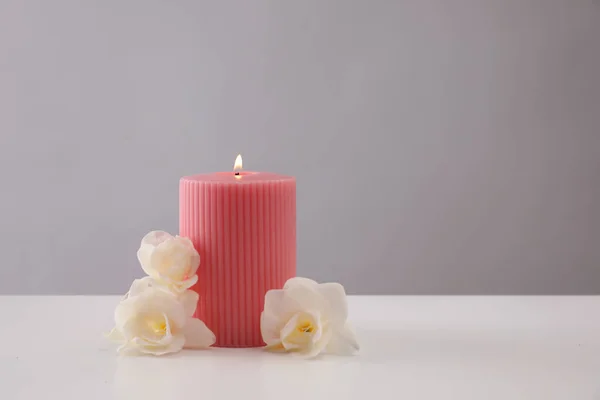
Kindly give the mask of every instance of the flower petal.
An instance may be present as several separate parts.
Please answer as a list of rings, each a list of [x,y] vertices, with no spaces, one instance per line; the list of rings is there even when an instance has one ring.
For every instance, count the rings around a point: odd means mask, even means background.
[[[302,311],[303,307],[293,298],[288,296],[288,290],[274,289],[268,291],[265,295],[264,311],[261,315],[261,330],[263,341],[269,345],[275,341],[280,341],[280,333],[283,328],[289,319],[295,314]]]
[[[261,314],[260,325],[262,338],[266,345],[270,346],[281,342],[280,338],[280,334],[281,326],[279,325],[284,325],[280,319],[276,316],[272,314],[263,311]]]
[[[315,281],[307,278],[301,277],[295,277],[288,279],[284,285],[283,289],[289,289],[289,288],[301,286],[302,287],[308,287],[312,288],[319,284]]]
[[[328,353],[340,355],[350,355],[358,351],[360,347],[357,341],[356,336],[353,330],[349,324],[346,324],[342,330],[333,333],[332,337],[327,346],[326,350]]]
[[[136,346],[136,349],[141,353],[154,355],[158,356],[170,353],[174,353],[179,351],[183,348],[185,341],[184,335],[180,334],[176,335],[173,335],[169,343],[165,344],[147,345],[148,344]]]
[[[171,324],[169,320],[169,318],[164,312],[162,315],[165,325],[165,333],[163,337],[161,339],[162,342],[166,341],[170,341],[172,336],[172,331]]]
[[[323,331],[319,313],[307,311],[297,313],[289,320],[281,331],[280,335],[281,341],[286,350],[295,350],[302,351],[310,347],[321,339]],[[309,326],[310,331],[304,330],[302,329]]]
[[[271,345],[267,345],[265,348],[265,350],[273,352],[285,352],[286,350],[281,341],[280,340],[276,340],[278,341],[272,343]]]
[[[319,355],[326,347],[330,341],[333,332],[329,329],[325,329],[319,341],[313,344],[309,347],[304,350],[293,354],[306,358],[313,358]]]
[[[183,305],[175,295],[158,287],[149,287],[137,296],[130,297],[120,303],[115,312],[115,321],[118,329],[120,330],[129,338],[119,321],[126,321],[133,320],[140,316],[147,315],[165,314],[169,318],[169,323],[177,329],[181,327],[185,324],[186,315]]]
[[[139,279],[135,279],[126,295],[128,299],[128,297],[136,296],[142,293],[149,288],[152,287],[154,283],[151,277],[147,276]]]
[[[183,330],[183,334],[185,338],[185,348],[207,348],[216,342],[216,337],[214,334],[206,325],[203,321],[195,318],[189,318]]]
[[[157,289],[157,290],[153,297],[148,301],[146,310],[154,310],[166,314],[172,329],[178,330],[185,325],[186,319],[186,313],[183,305],[175,295]]]
[[[324,318],[331,322],[333,325],[334,330],[343,328],[348,316],[348,310],[346,294],[343,286],[338,283],[324,283],[317,286],[317,290],[325,299],[327,303],[327,307],[324,311],[325,314]]]
[[[171,238],[173,238],[173,236],[167,232],[163,231],[151,231],[144,236],[141,241],[141,245],[150,245],[154,247]]]
[[[189,317],[193,316],[196,309],[199,298],[199,294],[191,290],[187,290],[180,295],[180,300],[184,308],[185,315]]]
[[[155,274],[159,274],[164,276],[168,276],[175,280],[180,280],[186,272],[188,265],[189,256],[187,247],[184,246],[177,242],[176,238],[169,238],[155,247],[150,261]]]
[[[129,342],[126,342],[117,348],[117,354],[122,355],[128,355],[139,354],[139,352],[133,344]]]
[[[151,231],[142,238],[141,242],[140,247],[137,253],[137,256],[142,268],[146,274],[153,276],[152,257],[154,253],[155,248],[162,243],[173,237],[169,233],[162,231]]]
[[[183,291],[189,289],[194,285],[196,284],[198,280],[198,276],[197,275],[193,275],[186,280],[182,281],[177,285],[178,289],[179,290]]]
[[[138,250],[137,255],[138,261],[139,261],[143,271],[148,275],[152,275],[153,273],[151,259],[152,261],[152,255],[154,252],[155,247],[151,245],[147,244],[142,244]]]
[[[299,312],[309,310],[324,312],[327,312],[327,303],[326,298],[319,293],[318,289],[318,285],[312,286],[300,284],[302,285],[295,285],[284,290],[284,296],[281,308],[287,311]]]
[[[186,245],[189,249],[190,256],[190,260],[189,262],[190,268],[188,272],[190,276],[191,275],[195,274],[200,264],[200,256],[198,252],[195,248],[192,242],[189,238],[185,237],[181,237],[182,243]]]
[[[274,289],[269,291],[265,294],[265,298],[263,312],[268,315],[279,317],[286,314],[292,310],[286,309],[285,298],[285,294],[284,290]]]
[[[307,345],[309,340],[308,335],[305,337],[299,336],[296,331],[297,326],[299,322],[300,314],[298,313],[291,317],[287,322],[283,328],[280,333],[280,339],[284,347],[287,351],[299,348],[302,345]],[[304,339],[305,343],[300,343]]]
[[[115,323],[115,329],[116,329],[123,334],[124,332],[124,326],[135,316],[136,312],[135,302],[131,300],[134,298],[130,298],[123,300],[119,303],[115,309],[114,317]]]
[[[120,331],[115,328],[113,328],[110,332],[105,335],[106,338],[112,341],[117,343],[121,343],[125,341],[125,339],[123,335]]]
[[[130,341],[139,336],[143,331],[145,327],[141,322],[141,318],[138,318],[137,315],[133,315],[132,317],[124,322],[120,328],[120,333],[122,334],[125,341]]]

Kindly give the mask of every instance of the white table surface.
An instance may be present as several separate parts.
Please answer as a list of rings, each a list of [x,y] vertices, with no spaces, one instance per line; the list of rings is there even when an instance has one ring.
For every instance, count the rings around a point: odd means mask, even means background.
[[[326,356],[308,361],[285,355],[266,353],[259,349],[212,349],[204,351],[185,351],[168,357],[117,357],[115,347],[102,336],[112,327],[112,312],[119,299],[115,296],[68,297],[0,297],[0,315],[3,322],[0,331],[0,391],[2,399],[186,399],[311,399],[398,399],[487,399],[600,400],[600,297],[350,297],[350,317],[356,328],[362,348],[358,355],[351,357]]]

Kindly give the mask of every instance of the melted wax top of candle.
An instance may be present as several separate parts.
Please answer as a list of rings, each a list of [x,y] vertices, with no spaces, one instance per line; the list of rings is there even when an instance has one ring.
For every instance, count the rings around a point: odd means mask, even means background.
[[[205,174],[200,174],[182,177],[181,180],[196,181],[206,182],[225,183],[237,184],[242,183],[248,183],[280,181],[295,181],[295,177],[267,172],[239,171],[239,175],[236,176],[232,170],[231,172],[220,172]]]

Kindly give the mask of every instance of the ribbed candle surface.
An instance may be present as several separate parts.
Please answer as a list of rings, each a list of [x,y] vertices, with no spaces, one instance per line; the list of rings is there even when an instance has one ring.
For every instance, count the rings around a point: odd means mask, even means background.
[[[230,172],[183,177],[180,181],[180,235],[190,238],[200,255],[199,280],[194,289],[201,295],[195,316],[203,320],[216,336],[216,347],[255,347],[264,345],[260,331],[260,316],[264,303],[264,295],[268,290],[282,287],[285,281],[296,275],[296,178],[274,174],[254,172],[243,172],[237,178]]]

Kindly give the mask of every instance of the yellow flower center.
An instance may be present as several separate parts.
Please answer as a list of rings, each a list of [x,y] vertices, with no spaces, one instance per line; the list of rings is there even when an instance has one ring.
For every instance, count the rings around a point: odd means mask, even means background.
[[[158,336],[166,336],[167,326],[166,320],[163,318],[160,320],[149,320],[148,319],[147,324],[151,331]]]
[[[311,333],[313,332],[315,328],[314,327],[310,321],[305,321],[305,322],[298,324],[297,329],[299,332],[304,333]]]

